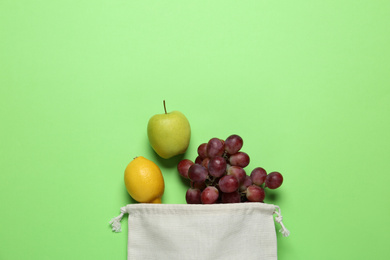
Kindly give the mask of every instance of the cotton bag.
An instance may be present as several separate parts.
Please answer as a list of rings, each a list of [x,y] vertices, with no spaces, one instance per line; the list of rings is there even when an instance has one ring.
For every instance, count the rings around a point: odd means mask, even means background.
[[[277,260],[277,245],[275,227],[273,215],[276,214],[275,219],[281,226],[280,232],[285,236],[289,236],[289,232],[283,225],[279,207],[271,204],[259,203],[242,203],[205,205],[199,204],[130,204],[121,208],[121,214],[110,221],[114,232],[121,232],[120,222],[124,214],[128,213],[128,238],[127,259],[136,260],[156,259],[160,260],[215,259]]]

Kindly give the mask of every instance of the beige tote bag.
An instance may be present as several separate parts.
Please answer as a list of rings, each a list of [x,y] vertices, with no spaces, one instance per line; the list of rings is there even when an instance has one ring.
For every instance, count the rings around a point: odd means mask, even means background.
[[[277,260],[277,241],[273,215],[275,214],[275,221],[279,223],[283,236],[288,236],[289,232],[283,225],[279,207],[271,204],[255,203],[214,204],[210,205],[192,204],[150,204],[136,203],[121,208],[121,214],[110,221],[114,232],[121,232],[120,222],[124,214],[128,213],[128,238],[127,259],[134,260],[190,260],[194,259],[211,260],[241,259],[250,260]]]

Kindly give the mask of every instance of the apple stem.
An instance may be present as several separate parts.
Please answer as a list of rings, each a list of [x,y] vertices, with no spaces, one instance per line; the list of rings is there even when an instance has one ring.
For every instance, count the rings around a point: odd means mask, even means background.
[[[165,101],[164,99],[163,102],[163,103],[165,114],[167,114],[166,106]]]

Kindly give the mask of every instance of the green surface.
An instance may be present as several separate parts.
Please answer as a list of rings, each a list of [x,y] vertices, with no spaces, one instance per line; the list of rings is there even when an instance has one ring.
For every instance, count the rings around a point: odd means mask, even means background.
[[[280,260],[325,259],[384,259],[388,257],[389,212],[390,94],[390,2],[377,0],[357,1],[138,1],[127,0],[65,1],[28,1],[0,0],[0,190],[1,206],[0,259],[126,259],[127,223],[123,221],[124,232],[117,234],[111,232],[108,221],[119,213],[119,207],[131,202],[123,184],[123,171],[133,157],[140,155],[155,161],[162,169],[166,183],[163,203],[185,203],[184,195],[187,187],[175,170],[178,158],[167,160],[159,159],[147,143],[146,126],[149,118],[156,113],[163,113],[162,100],[166,100],[168,110],[179,110],[187,116],[192,126],[191,144],[184,158],[195,159],[197,145],[214,137],[225,138],[234,132],[244,138],[244,149],[252,158],[248,171],[257,166],[284,173],[285,181],[282,187],[268,196],[267,202],[280,205],[286,226],[292,235],[285,239],[278,234],[278,252]]]

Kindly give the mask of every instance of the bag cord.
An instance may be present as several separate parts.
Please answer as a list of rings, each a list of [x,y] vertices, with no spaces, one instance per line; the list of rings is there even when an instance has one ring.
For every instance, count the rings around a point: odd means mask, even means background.
[[[125,213],[128,213],[126,207],[123,207],[119,210],[121,211],[120,215],[114,218],[109,222],[111,224],[113,232],[121,232],[121,225],[120,221],[121,221]]]
[[[282,214],[281,216],[281,211],[279,206],[275,206],[275,209],[274,214],[278,215],[275,217],[275,221],[281,225],[281,229],[278,231],[281,232],[284,237],[288,237],[290,233],[290,232],[291,231],[287,230],[282,221],[283,219]]]

